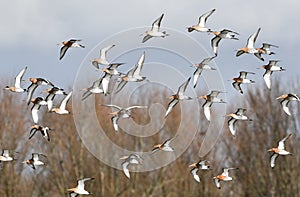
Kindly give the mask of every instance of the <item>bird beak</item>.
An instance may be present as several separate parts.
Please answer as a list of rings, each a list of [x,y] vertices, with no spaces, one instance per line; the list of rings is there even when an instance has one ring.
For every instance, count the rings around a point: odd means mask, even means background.
[[[275,100],[281,99],[281,95],[279,98],[278,96]]]
[[[270,152],[274,151],[271,149],[266,150],[269,152]]]

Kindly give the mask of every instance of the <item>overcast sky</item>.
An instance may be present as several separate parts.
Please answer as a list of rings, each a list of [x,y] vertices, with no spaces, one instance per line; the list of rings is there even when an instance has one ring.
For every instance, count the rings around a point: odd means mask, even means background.
[[[78,0],[52,1],[28,0],[29,1],[17,0],[15,1],[1,1],[0,23],[1,27],[0,35],[1,49],[1,79],[13,84],[13,78],[25,65],[29,66],[25,78],[32,77],[44,77],[61,87],[72,85],[75,76],[79,66],[83,60],[94,47],[107,38],[119,32],[138,27],[138,28],[150,26],[154,20],[164,13],[161,29],[170,28],[192,37],[208,51],[209,55],[213,55],[210,45],[211,36],[206,33],[187,32],[185,28],[198,22],[198,16],[216,7],[216,11],[207,21],[207,26],[215,30],[226,28],[239,32],[239,41],[228,40],[220,41],[219,55],[214,62],[222,73],[226,87],[231,88],[231,84],[227,79],[237,76],[239,71],[244,70],[258,72],[253,79],[261,83],[263,71],[255,69],[264,64],[270,59],[282,59],[281,65],[288,70],[280,74],[283,79],[295,78],[299,76],[298,53],[297,48],[300,43],[299,37],[300,31],[298,23],[300,16],[299,12],[300,2],[296,0],[282,1],[245,1],[235,0],[219,1],[215,0],[211,1],[189,0],[190,1],[158,0],[144,1],[138,0],[118,1],[88,0],[82,1]],[[235,50],[244,46],[248,37],[256,31],[258,27],[262,28],[255,45],[259,48],[262,42],[268,42],[279,46],[279,48],[273,48],[277,55],[265,57],[265,62],[261,62],[252,55],[244,55],[235,58]],[[71,49],[61,61],[58,60],[60,47],[56,44],[70,38],[80,38],[86,49]],[[200,61],[205,56],[198,56]],[[1,86],[8,85],[3,82]],[[163,42],[162,38],[156,38]],[[155,41],[149,40],[150,44]]]

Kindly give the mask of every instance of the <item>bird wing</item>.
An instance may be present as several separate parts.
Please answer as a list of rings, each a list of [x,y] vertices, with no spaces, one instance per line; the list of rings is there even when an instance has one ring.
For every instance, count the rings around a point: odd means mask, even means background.
[[[287,115],[291,116],[290,109],[289,111],[288,105],[290,101],[286,99],[282,100],[281,103],[282,107],[286,114],[289,114]]]
[[[128,169],[129,162],[126,160],[123,162],[122,161],[122,165],[121,163],[123,171],[127,178],[128,177],[130,180],[130,173]]]
[[[200,178],[198,174],[197,175],[198,169],[199,168],[194,168],[190,171],[193,176],[194,179],[198,182],[200,182]]]
[[[228,122],[229,128],[232,135],[235,136],[236,132],[235,128],[235,124],[237,120],[235,118],[231,117]]]
[[[203,110],[204,108],[204,113],[207,120],[210,121],[210,114],[211,116],[210,111],[210,109],[211,101],[209,105],[204,105]]]
[[[3,150],[2,156],[7,157],[9,157],[9,150]]]
[[[214,54],[217,55],[218,51],[218,45],[222,38],[218,36],[215,36],[211,41],[211,45],[213,49]]]
[[[41,106],[37,104],[34,104],[31,110],[32,117],[35,124],[37,124],[39,119],[38,114],[38,108]]]
[[[95,179],[93,178],[86,178],[78,180],[78,189],[80,190],[84,190],[84,182],[90,180]]]
[[[211,60],[215,58],[217,56],[212,56],[214,57],[209,57],[202,60],[201,63],[203,65],[204,65],[208,64]]]
[[[242,83],[234,82],[232,84],[234,88],[242,94],[243,94],[243,92],[240,86],[241,84]]]
[[[179,95],[183,95],[191,78],[190,76],[187,81],[186,81],[180,86],[179,86],[177,94]]]
[[[125,109],[128,110],[135,108],[139,108],[139,109],[143,108],[147,108],[149,106],[140,106],[134,105],[136,106],[131,106]]]
[[[29,139],[31,139],[35,134],[37,130],[36,128],[32,128],[30,131],[30,134]]]
[[[208,17],[211,16],[216,9],[214,9],[212,10],[207,12],[200,16],[199,19],[198,25],[204,27],[205,27],[206,22]]]
[[[170,144],[176,137],[177,139],[177,134],[176,136],[165,141],[162,145],[163,146],[170,146]]]
[[[265,82],[269,90],[271,87],[271,77],[270,79],[272,72],[273,71],[267,70],[266,70],[263,76]]]
[[[106,74],[102,77],[101,82],[104,94],[106,95],[108,93],[109,85],[110,80],[112,75],[107,73],[104,73]]]
[[[27,91],[28,89],[27,96],[27,101],[26,99],[27,105],[29,105],[32,97],[35,90],[38,86],[37,84],[33,84],[33,83],[28,87]]]
[[[69,48],[68,46],[64,45],[60,50],[60,59],[59,57],[60,61],[64,56],[66,52]]]
[[[194,71],[193,76],[193,87],[195,88],[197,84],[198,79],[201,74],[203,69],[199,67]]]
[[[255,56],[262,61],[264,61],[264,58],[261,57],[261,53],[254,53]]]
[[[65,110],[66,108],[67,103],[71,97],[72,95],[72,90],[62,101],[60,107],[61,110]]]
[[[279,155],[277,153],[273,153],[271,156],[270,160],[270,164],[272,168],[275,167],[275,163],[276,159]]]
[[[217,188],[220,189],[221,189],[220,180],[218,178],[214,178],[214,182]]]
[[[133,71],[133,76],[140,76],[140,73],[144,63],[145,57],[145,53],[144,51],[136,65],[135,66],[134,73]]]
[[[110,45],[106,47],[101,49],[100,52],[100,59],[107,61],[106,60],[106,55],[107,51],[114,47],[116,45]]]
[[[217,97],[221,92],[222,91],[212,90],[210,94],[211,97]]]
[[[152,29],[150,30],[154,31],[157,31],[158,32],[160,28],[161,22],[163,18],[164,14],[162,14],[159,18],[154,21],[152,25]]]
[[[244,79],[245,79],[248,73],[249,72],[243,71],[238,72],[240,73],[239,78]]]
[[[147,34],[146,37],[145,35],[142,41],[142,43],[143,43],[150,39],[151,37],[152,39],[152,36]]]
[[[70,197],[77,197],[79,194],[72,192],[70,193]]]
[[[178,99],[174,98],[173,101],[172,99],[168,105],[167,111],[166,112],[165,117],[167,117],[167,116],[171,111],[173,108],[179,101]]]
[[[284,142],[293,134],[290,134],[288,135],[278,142],[278,149],[280,150],[284,150],[285,147]]]
[[[108,107],[112,107],[118,110],[120,110],[124,109],[119,106],[112,104],[108,104],[106,105],[102,105]]]
[[[254,48],[254,44],[261,29],[262,28],[258,28],[258,30],[248,38],[247,45],[248,48]]]
[[[115,131],[118,131],[118,122],[119,116],[117,115],[115,115],[111,118],[113,126]]]
[[[271,44],[267,43],[262,43],[263,45],[263,47],[261,48],[265,49],[269,49],[270,47],[270,46],[278,48],[278,46],[276,45]]]
[[[15,77],[15,87],[17,88],[21,88],[21,84],[22,78],[24,74],[27,69],[27,65],[25,68],[21,70],[19,74]]]
[[[33,161],[39,161],[39,154],[37,153],[32,153],[32,157]]]

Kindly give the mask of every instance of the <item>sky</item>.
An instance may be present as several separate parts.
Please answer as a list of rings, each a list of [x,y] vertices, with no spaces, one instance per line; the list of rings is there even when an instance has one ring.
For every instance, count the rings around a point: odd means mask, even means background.
[[[141,28],[142,33],[149,28],[154,20],[164,13],[161,29],[170,29],[178,32],[192,39],[203,47],[207,54],[199,54],[199,61],[208,56],[213,55],[210,45],[211,34],[194,32],[188,34],[186,27],[197,23],[199,16],[215,7],[215,12],[207,21],[207,26],[214,30],[219,30],[226,28],[240,33],[238,41],[228,40],[222,40],[219,47],[219,54],[213,63],[222,75],[226,89],[232,90],[231,83],[227,80],[238,75],[241,70],[251,71],[258,73],[252,78],[262,85],[263,70],[255,69],[264,64],[270,59],[281,59],[280,64],[288,70],[281,74],[283,81],[298,77],[299,70],[297,52],[297,47],[300,41],[295,38],[299,29],[297,21],[299,17],[298,9],[300,2],[295,0],[285,1],[256,1],[246,2],[237,0],[219,1],[203,1],[195,0],[185,1],[157,0],[147,1],[133,0],[123,1],[81,0],[51,1],[28,0],[28,1],[17,0],[10,2],[0,1],[0,5],[3,9],[0,14],[0,22],[2,30],[0,34],[1,49],[1,71],[0,76],[3,81],[0,86],[9,85],[3,83],[13,83],[13,79],[26,64],[29,68],[24,78],[35,77],[43,77],[51,81],[58,86],[63,87],[72,86],[80,66],[97,54],[99,44],[113,36],[137,28]],[[260,48],[261,43],[266,42],[279,46],[279,48],[273,48],[277,55],[265,57],[265,62],[261,62],[252,55],[243,55],[239,57],[235,57],[236,50],[244,46],[248,37],[260,27],[262,28],[255,45]],[[70,49],[62,60],[58,59],[60,47],[57,43],[71,38],[82,39],[82,44],[87,46],[83,49]],[[174,43],[175,48],[182,48],[187,52],[196,52],[186,46],[181,46],[184,41]],[[149,40],[147,44],[160,43],[172,38],[168,38],[162,39],[160,38]],[[136,62],[138,57],[134,59],[123,59],[119,61],[134,62],[123,69],[129,69]],[[190,67],[184,68],[189,72],[193,72]],[[108,59],[112,59],[113,55],[108,54]],[[117,45],[113,50],[117,51],[118,43],[113,43]],[[25,87],[30,83],[25,80]],[[114,58],[119,56],[115,53]]]

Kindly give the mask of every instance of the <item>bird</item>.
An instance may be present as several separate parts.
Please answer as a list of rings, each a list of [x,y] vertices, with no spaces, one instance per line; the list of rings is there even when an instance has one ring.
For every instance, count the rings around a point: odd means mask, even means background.
[[[258,54],[258,49],[254,47],[255,42],[259,33],[261,29],[262,28],[258,28],[258,30],[248,38],[247,43],[248,44],[244,47],[238,50],[236,54],[237,57],[245,53],[252,54],[253,54],[259,59],[262,61],[264,61],[264,59],[258,55],[259,53]]]
[[[109,68],[105,68],[101,70],[105,72],[106,72],[112,75],[119,75],[123,74],[121,73],[117,70],[118,67],[124,64],[125,63],[111,63],[113,64],[109,64],[108,67]]]
[[[110,113],[112,115],[113,115],[111,119],[112,121],[113,126],[115,131],[118,131],[119,125],[118,127],[118,122],[119,118],[130,118],[132,116],[132,112],[131,110],[135,108],[139,109],[146,108],[148,107],[146,106],[140,106],[136,105],[125,108],[120,107],[116,105],[110,104],[106,105],[102,105],[107,107],[111,107],[118,110]]]
[[[128,83],[126,82],[140,82],[145,80],[147,78],[140,75],[141,70],[142,70],[145,59],[145,52],[143,52],[140,58],[135,66],[136,67],[134,67],[128,71],[126,75],[119,78],[120,81],[115,91],[115,93],[117,93],[121,91],[123,87]]]
[[[193,74],[193,87],[195,88],[197,84],[198,79],[201,74],[203,70],[216,70],[216,68],[214,68],[208,65],[209,62],[217,56],[212,56],[214,57],[209,57],[202,60],[200,63],[194,64],[194,67],[196,67],[196,69]]]
[[[274,51],[273,53],[270,49],[270,47],[274,47],[278,48],[278,46],[272,44],[266,43],[262,43],[263,46],[260,48],[256,48],[258,51],[255,55],[259,57],[259,59],[264,59],[261,57],[261,53],[262,54],[272,55],[276,53]]]
[[[270,88],[271,90],[271,74],[275,71],[285,71],[285,69],[280,66],[277,66],[277,63],[280,61],[278,60],[270,60],[268,64],[260,67],[265,69],[265,73],[263,75],[264,80],[269,90]]]
[[[27,65],[25,68],[21,70],[17,76],[15,78],[15,82],[14,86],[8,87],[10,86],[6,86],[5,89],[7,90],[11,90],[9,91],[14,92],[21,93],[26,91],[28,90],[21,87],[21,82],[25,72],[26,72],[27,68]]]
[[[35,171],[36,167],[37,166],[45,165],[45,163],[38,158],[41,156],[46,157],[46,156],[40,153],[32,153],[32,155],[31,159],[26,160],[21,163],[24,163],[28,165],[34,169]]]
[[[289,134],[278,142],[278,147],[276,148],[272,148],[267,151],[269,152],[273,152],[273,153],[270,158],[270,162],[271,168],[274,168],[275,166],[275,162],[276,158],[280,155],[291,155],[293,154],[285,150],[285,144],[284,146],[285,141],[292,135],[291,133]]]
[[[142,164],[142,162],[140,161],[142,158],[141,156],[136,153],[132,154],[128,155],[130,156],[124,156],[119,159],[121,160],[125,160],[121,163],[123,171],[127,178],[128,177],[130,180],[130,173],[128,167],[128,165],[133,164]]]
[[[229,176],[229,171],[232,170],[236,170],[239,168],[223,168],[223,170],[222,174],[220,174],[212,178],[213,179],[215,184],[218,189],[221,189],[221,185],[220,182],[223,181],[232,181],[233,179],[233,178]]]
[[[45,99],[47,103],[48,111],[51,111],[53,104],[53,102],[55,95],[67,95],[67,94],[64,90],[64,89],[56,87],[52,87],[51,89],[47,89],[42,92],[47,92],[48,94]]]
[[[41,78],[29,78],[29,80],[31,83],[27,89],[27,101],[26,99],[27,105],[29,105],[32,98],[33,94],[37,87],[41,85],[45,85],[46,87],[46,85],[54,87],[54,85],[49,81],[45,79]]]
[[[165,119],[171,111],[180,100],[191,100],[192,98],[188,96],[184,95],[185,92],[191,78],[190,76],[184,83],[180,85],[176,94],[170,96],[171,101],[169,102],[168,107],[165,114]]]
[[[10,156],[9,150],[5,149],[3,151],[2,149],[2,154],[0,156],[0,162],[6,162],[16,160],[14,157]]]
[[[47,105],[47,103],[45,99],[41,97],[37,97],[37,98],[31,100],[31,101],[33,104],[32,109],[31,107],[31,112],[33,120],[35,124],[38,124],[39,119],[38,112],[41,106],[43,105]]]
[[[37,131],[41,131],[40,132],[45,139],[47,139],[47,141],[50,141],[50,137],[49,132],[50,130],[54,130],[48,127],[46,127],[39,125],[36,124],[32,126],[31,127],[30,133],[29,140],[34,136]]]
[[[67,102],[69,101],[72,95],[72,91],[68,93],[68,94],[62,101],[59,108],[53,108],[52,107],[51,112],[54,112],[58,114],[67,114],[71,113],[67,110],[66,109]]]
[[[82,178],[84,179],[79,179],[77,182],[77,186],[74,188],[67,189],[68,192],[69,190],[70,194],[71,197],[75,195],[76,196],[75,194],[86,194],[84,195],[93,194],[85,190],[84,185],[85,187],[85,181],[94,180],[94,178]]]
[[[281,103],[282,109],[283,107],[284,112],[290,116],[291,116],[290,110],[289,110],[288,106],[289,102],[295,100],[293,101],[297,101],[300,102],[300,99],[298,95],[294,93],[287,93],[289,94],[284,94],[276,98],[276,100],[281,99],[282,99],[280,103]]]
[[[190,32],[191,32],[195,30],[195,31],[200,32],[211,32],[211,29],[206,27],[206,22],[208,17],[212,15],[215,11],[217,9],[212,9],[212,10],[205,13],[199,17],[198,24],[194,25],[191,26],[187,28],[189,33]]]
[[[100,94],[104,93],[103,87],[102,89],[101,86],[102,79],[103,78],[99,79],[93,82],[92,86],[88,87],[89,88],[84,88],[83,91],[85,91],[82,96],[82,99],[80,100],[84,100],[88,97],[93,94]]]
[[[105,47],[100,50],[100,54],[99,58],[95,58],[92,60],[92,64],[95,68],[99,69],[99,65],[103,65],[105,66],[109,65],[109,63],[106,59],[106,55],[109,50],[114,47],[115,47],[114,43],[113,45],[110,45]]]
[[[239,33],[226,29],[224,29],[220,31],[213,31],[209,33],[216,35],[214,36],[216,37],[213,37],[211,41],[211,45],[213,49],[213,51],[215,55],[216,57],[218,53],[218,48],[219,42],[223,39],[230,39],[237,40],[239,39],[235,36],[238,35],[239,35]]]
[[[200,178],[198,174],[198,171],[201,170],[207,170],[212,169],[209,167],[211,166],[206,164],[210,162],[206,160],[201,160],[197,162],[190,165],[188,166],[193,168],[190,171],[193,176],[194,179],[198,182],[200,182]]]
[[[225,115],[231,117],[228,121],[229,128],[232,135],[235,136],[236,132],[235,127],[236,122],[239,120],[246,120],[251,121],[253,120],[246,116],[244,114],[246,110],[247,109],[242,108],[238,108],[236,112],[234,113],[232,113]]]
[[[211,94],[201,96],[198,98],[202,98],[205,99],[205,103],[202,106],[203,110],[204,108],[204,113],[207,120],[210,121],[210,115],[211,117],[210,108],[211,107],[213,103],[227,103],[222,99],[217,97],[220,93],[224,93],[224,92],[216,90],[213,90],[209,93]]]
[[[144,39],[143,37],[142,43],[144,43],[148,40],[153,37],[161,37],[163,38],[170,35],[165,31],[160,31],[161,22],[164,16],[164,14],[161,15],[161,16],[152,23],[152,27],[151,30],[146,31],[143,35],[145,34]]]
[[[243,94],[243,91],[240,86],[241,84],[245,84],[254,83],[255,81],[245,78],[247,77],[247,74],[256,74],[252,72],[243,71],[238,72],[240,73],[239,77],[231,79],[234,81],[232,84],[234,88],[242,94]]]
[[[153,146],[154,148],[152,149],[152,153],[154,153],[160,150],[167,152],[173,152],[174,150],[175,149],[171,147],[170,144],[175,138],[176,140],[177,134],[175,137],[171,138],[170,138],[162,143],[163,144],[158,144]]]
[[[62,59],[69,48],[84,48],[86,47],[82,45],[77,42],[82,41],[79,39],[71,39],[67,41],[64,41],[58,44],[59,45],[63,45],[61,49],[60,50],[60,55],[59,59],[61,60]]]

